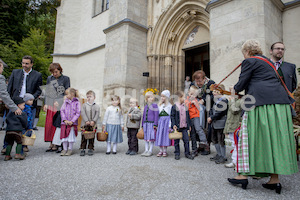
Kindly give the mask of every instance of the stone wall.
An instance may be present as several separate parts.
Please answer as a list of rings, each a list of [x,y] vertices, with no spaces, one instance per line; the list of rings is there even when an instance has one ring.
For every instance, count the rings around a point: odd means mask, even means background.
[[[285,57],[284,59],[289,62],[296,64],[296,67],[300,68],[300,58],[299,53],[300,35],[300,21],[299,23],[300,15],[300,6],[298,3],[298,6],[287,9],[283,12],[282,22],[283,26],[283,41],[285,45],[286,48]],[[298,79],[298,83],[300,83],[300,77],[298,72],[297,71]]]
[[[57,8],[57,20],[55,40],[55,47],[53,57],[53,62],[59,62],[63,68],[64,74],[70,77],[71,81],[71,86],[77,89],[85,96],[86,91],[91,89],[96,92],[96,102],[102,105],[103,89],[103,83],[105,59],[105,48],[106,38],[103,29],[108,27],[108,22],[109,10],[106,11],[94,17],[94,6],[93,1],[69,0],[62,0],[61,6]]]
[[[106,29],[104,31],[106,35],[106,49],[105,60],[104,95],[107,99],[110,95],[115,94],[123,97],[126,95],[136,96],[138,98],[140,90],[145,88],[147,79],[141,75],[147,70],[146,44],[147,30],[146,24],[147,22],[147,0],[110,0],[110,13],[109,20],[110,26]]]
[[[217,82],[221,81],[229,72],[243,60],[243,56],[241,52],[241,47],[244,42],[249,39],[256,39],[260,41],[262,46],[263,51],[266,56],[269,56],[269,46],[272,41],[277,41],[282,38],[281,15],[279,8],[275,6],[271,0],[259,0],[255,1],[243,0],[233,0],[229,1],[222,1],[225,3],[208,7],[210,14],[210,54],[211,78]],[[228,79],[224,83],[227,88],[238,81],[240,70],[238,70]]]

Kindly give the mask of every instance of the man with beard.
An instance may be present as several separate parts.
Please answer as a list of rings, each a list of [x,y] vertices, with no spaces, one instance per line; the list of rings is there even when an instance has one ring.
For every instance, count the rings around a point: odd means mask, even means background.
[[[295,64],[289,63],[283,60],[284,54],[286,49],[285,48],[284,44],[281,42],[274,42],[276,43],[272,44],[270,51],[271,58],[270,58],[274,64],[279,74],[285,83],[288,89],[291,93],[294,92],[297,86],[297,81],[296,70],[295,72],[296,67]]]

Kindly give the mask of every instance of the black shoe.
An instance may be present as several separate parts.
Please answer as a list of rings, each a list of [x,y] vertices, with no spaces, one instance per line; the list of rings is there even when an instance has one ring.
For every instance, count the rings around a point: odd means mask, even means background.
[[[38,131],[38,129],[39,128],[35,127],[32,129]]]
[[[80,156],[85,156],[85,150],[83,149],[82,151],[81,149]]]
[[[215,156],[210,158],[210,161],[215,161],[220,159],[220,157],[217,153]]]
[[[117,154],[117,152],[112,152],[112,154]]]
[[[93,150],[91,149],[88,150],[88,155],[91,156],[93,155]]]
[[[226,159],[222,157],[221,157],[217,160],[215,160],[215,163],[218,164],[224,164],[226,161]]]
[[[276,183],[274,184],[262,184],[263,187],[267,189],[274,190],[276,191],[276,193],[280,194],[281,192],[282,187],[280,183]]]
[[[179,160],[180,159],[180,155],[175,155],[175,160]]]
[[[58,148],[56,152],[57,153],[61,153],[62,149],[62,147],[58,147]]]
[[[108,155],[112,152],[106,152],[107,156]]]
[[[198,152],[197,149],[192,152],[192,156],[194,157],[198,156]]]
[[[137,155],[137,152],[133,151],[131,151],[129,155]]]
[[[248,179],[237,179],[231,178],[233,179],[229,178],[228,177],[228,181],[232,184],[237,185],[237,184],[241,184],[243,189],[246,189],[248,184]]]
[[[193,160],[195,158],[191,155],[185,155],[186,158]]]
[[[130,150],[129,149],[126,153],[126,155],[128,155],[133,151]]]
[[[53,152],[52,148],[49,148],[45,151],[48,152]]]

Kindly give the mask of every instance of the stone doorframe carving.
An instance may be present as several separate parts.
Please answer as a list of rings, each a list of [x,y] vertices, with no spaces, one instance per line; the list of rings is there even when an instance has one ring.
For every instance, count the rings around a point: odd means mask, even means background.
[[[209,30],[209,15],[205,9],[206,6],[209,0],[192,0],[188,1],[182,0],[177,3],[170,6],[163,12],[155,26],[152,29],[152,24],[149,24],[147,48],[148,67],[150,74],[148,83],[148,87],[157,88],[161,91],[164,89],[168,89],[172,92],[183,89],[185,65],[184,51],[182,49],[187,37],[194,28],[198,26],[203,27]]]

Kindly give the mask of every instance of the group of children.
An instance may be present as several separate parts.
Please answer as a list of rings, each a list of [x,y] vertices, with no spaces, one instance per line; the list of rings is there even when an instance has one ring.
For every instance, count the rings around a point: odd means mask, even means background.
[[[202,155],[209,155],[209,147],[205,130],[207,126],[206,122],[212,125],[213,141],[218,154],[210,159],[218,163],[225,163],[226,159],[224,128],[233,140],[233,133],[238,123],[227,122],[225,128],[226,117],[228,112],[228,116],[240,115],[230,109],[226,109],[229,101],[229,107],[237,100],[225,97],[217,90],[213,90],[214,100],[214,105],[207,116],[205,112],[205,108],[197,98],[198,90],[195,86],[190,86],[187,98],[182,90],[175,93],[174,104],[170,104],[170,90],[162,90],[158,104],[155,103],[155,96],[152,91],[145,94],[145,106],[142,115],[137,99],[131,98],[129,103],[130,107],[127,113],[126,125],[124,122],[120,96],[113,95],[111,99],[111,105],[106,110],[102,124],[102,131],[108,134],[106,142],[107,146],[106,154],[117,154],[117,144],[123,142],[123,137],[122,133],[127,126],[128,148],[127,155],[137,155],[139,151],[137,133],[142,128],[144,134],[145,150],[140,156],[148,157],[153,155],[153,151],[154,145],[160,147],[156,157],[167,157],[167,147],[171,146],[175,146],[175,159],[180,160],[180,150],[179,139],[174,140],[169,140],[169,132],[176,130],[182,133],[182,139],[184,143],[184,154],[187,159],[194,159],[195,155],[190,152],[189,140],[192,140],[193,145],[197,144],[196,137],[192,137],[190,133],[198,136],[200,141],[199,148],[202,148]],[[77,90],[73,88],[67,89],[64,102],[59,112],[58,120],[57,128],[53,138],[53,144],[62,145],[63,149],[60,156],[68,156],[72,155],[73,146],[76,141],[78,133],[77,127],[80,114],[82,117],[82,128],[83,132],[87,130],[97,132],[97,124],[100,114],[100,107],[95,102],[95,93],[91,90],[86,93],[87,101],[81,107]],[[18,116],[11,112],[7,117],[7,129],[5,139],[7,144],[5,160],[11,160],[10,153],[14,140],[17,144],[16,154],[15,158],[20,159],[24,159],[23,149],[28,152],[28,147],[22,147],[21,133],[26,133],[29,137],[32,129],[30,123],[31,119],[30,108],[33,102],[33,96],[27,93],[23,99],[19,98],[14,98],[15,103],[22,109],[25,109],[22,115]],[[85,156],[85,150],[88,144],[88,155],[93,155],[95,138],[86,139],[82,133],[80,149],[80,156]],[[236,163],[229,163],[233,165]]]

